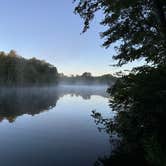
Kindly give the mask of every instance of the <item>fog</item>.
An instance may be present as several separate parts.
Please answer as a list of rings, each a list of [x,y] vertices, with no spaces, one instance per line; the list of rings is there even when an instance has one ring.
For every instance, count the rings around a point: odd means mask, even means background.
[[[106,92],[107,86],[88,86],[82,85],[78,86],[74,85],[58,85],[60,86],[44,87],[35,87],[5,88],[0,87],[0,118],[1,122],[4,119],[8,119],[9,122],[14,122],[17,117],[22,115],[25,114],[31,115],[33,116],[40,113],[44,111],[48,111],[52,108],[57,106],[56,105],[59,99],[66,95],[81,97],[86,100],[90,100],[92,96],[101,96],[107,99],[108,95]]]

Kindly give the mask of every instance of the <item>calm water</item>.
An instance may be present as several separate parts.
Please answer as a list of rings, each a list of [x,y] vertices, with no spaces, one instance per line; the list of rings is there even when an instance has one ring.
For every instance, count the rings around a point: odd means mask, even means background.
[[[100,133],[97,128],[91,115],[91,111],[94,110],[98,111],[110,116],[111,110],[108,105],[108,100],[106,92],[105,94],[106,87],[66,87],[54,88],[39,88],[1,89],[0,94],[0,162],[2,166],[92,166],[99,156],[100,157],[110,154],[111,148],[108,135],[104,133]]]

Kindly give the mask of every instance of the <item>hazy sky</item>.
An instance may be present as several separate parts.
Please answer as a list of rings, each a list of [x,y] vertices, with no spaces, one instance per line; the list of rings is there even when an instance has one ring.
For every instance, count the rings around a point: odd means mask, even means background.
[[[99,32],[103,29],[98,23],[98,18],[96,18],[92,25],[92,27],[86,34],[80,35],[83,26],[82,21],[79,16],[77,16],[73,13],[74,7],[73,0],[4,0],[0,0],[0,20],[1,24],[0,29],[0,50],[4,51],[8,51],[12,49],[16,50],[20,55],[26,58],[36,57],[47,61],[53,64],[57,67],[59,72],[62,72],[69,75],[72,74],[80,74],[86,71],[92,72],[95,75],[100,75],[104,73],[112,73],[118,69],[108,66],[113,63],[112,56],[114,53],[113,47],[107,50],[101,47],[102,41],[99,36]]]

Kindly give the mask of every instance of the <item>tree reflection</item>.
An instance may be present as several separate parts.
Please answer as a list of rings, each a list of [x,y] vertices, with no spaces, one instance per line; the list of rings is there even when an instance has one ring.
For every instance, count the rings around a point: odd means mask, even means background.
[[[44,111],[46,111],[53,107],[55,107],[58,99],[58,96],[55,89],[54,92],[46,88],[10,88],[8,89],[1,89],[0,92],[0,121],[4,120],[2,119],[6,119],[10,122],[14,122],[17,117],[22,115],[25,114],[33,115],[38,114]]]
[[[70,97],[75,96],[79,97],[79,96],[86,100],[92,99],[91,98],[91,96],[95,95],[104,97],[108,97],[106,91],[107,87],[105,86],[83,86],[79,85],[81,86],[61,86],[58,88],[59,94],[59,95],[63,96],[64,95],[70,94],[72,96]]]
[[[80,96],[84,99],[90,100],[88,99],[90,99],[92,95],[97,95],[101,96],[106,97],[105,88],[98,87],[96,88],[79,87],[69,86],[62,86],[58,87],[40,87],[26,88],[1,88],[0,91],[0,122],[6,119],[11,123],[15,121],[17,117],[26,114],[34,116],[34,115],[39,114],[45,111],[49,111],[51,109],[56,106],[58,100],[62,97],[69,94],[72,96]]]

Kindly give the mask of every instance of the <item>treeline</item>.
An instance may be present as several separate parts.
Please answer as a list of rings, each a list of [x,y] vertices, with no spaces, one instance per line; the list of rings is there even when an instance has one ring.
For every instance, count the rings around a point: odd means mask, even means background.
[[[67,75],[61,74],[59,76],[59,81],[61,84],[78,85],[111,85],[116,81],[116,77],[114,77],[114,76],[110,74],[106,74],[101,76],[92,76],[92,74],[88,72],[84,72],[82,75],[78,75],[74,76],[75,75],[69,76],[65,76]]]
[[[44,61],[36,59],[37,58],[27,59],[26,59],[18,55],[17,54],[14,50],[12,50],[8,53],[2,52],[0,52],[0,85],[3,86],[26,86],[35,85],[57,84],[58,80],[58,73],[56,67]]]

